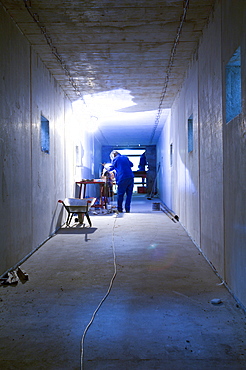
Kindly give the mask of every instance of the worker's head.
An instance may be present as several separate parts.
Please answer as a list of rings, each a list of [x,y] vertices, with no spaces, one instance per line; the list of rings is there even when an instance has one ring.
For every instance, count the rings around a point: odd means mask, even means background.
[[[110,154],[110,159],[112,160],[118,155],[120,155],[120,153],[115,150],[113,150]]]

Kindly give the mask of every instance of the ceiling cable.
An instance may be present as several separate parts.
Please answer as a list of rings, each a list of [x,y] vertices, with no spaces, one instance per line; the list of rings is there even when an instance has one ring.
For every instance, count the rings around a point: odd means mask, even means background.
[[[52,53],[55,57],[61,66],[65,73],[65,74],[68,78],[69,82],[72,86],[75,91],[76,95],[82,98],[83,99],[81,92],[76,82],[72,76],[65,62],[62,57],[59,53],[57,49],[53,44],[52,39],[48,34],[45,26],[41,24],[38,14],[32,10],[31,0],[23,0],[26,8],[28,12],[36,23],[41,31],[41,32],[45,38],[47,43],[51,49]]]
[[[163,88],[162,89],[159,105],[159,106],[152,133],[150,141],[150,144],[152,144],[153,139],[160,120],[161,113],[163,108],[162,107],[163,103],[167,90],[169,79],[173,65],[177,47],[178,45],[182,29],[186,16],[188,9],[189,4],[189,0],[184,0],[183,3],[183,13],[180,19],[180,22],[173,45],[171,51],[169,60],[166,72],[166,75]]]

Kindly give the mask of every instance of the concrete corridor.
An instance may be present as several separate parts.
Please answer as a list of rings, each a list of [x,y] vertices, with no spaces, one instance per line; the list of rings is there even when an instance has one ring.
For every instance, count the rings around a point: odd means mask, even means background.
[[[232,297],[179,223],[174,223],[162,211],[152,211],[152,203],[143,196],[134,196],[131,214],[121,214],[115,218],[112,214],[91,215],[92,228],[84,227],[63,228],[28,259],[21,267],[29,276],[29,280],[24,285],[19,282],[16,287],[1,287],[0,310],[0,330],[1,334],[0,357],[0,369],[68,369],[80,369],[81,340],[83,333],[93,314],[108,290],[110,282],[114,283],[111,290],[99,309],[92,324],[84,336],[83,369],[120,369],[124,370],[133,369],[246,369],[246,325],[245,314]],[[117,272],[114,281],[114,257],[113,250],[115,250]],[[217,305],[210,303],[215,298],[221,299],[222,303]]]

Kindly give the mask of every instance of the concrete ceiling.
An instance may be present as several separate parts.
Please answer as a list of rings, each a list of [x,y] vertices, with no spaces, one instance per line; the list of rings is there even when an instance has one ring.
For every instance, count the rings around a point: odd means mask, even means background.
[[[72,101],[83,99],[100,126],[99,135],[105,145],[131,146],[155,144],[173,101],[183,81],[189,62],[194,54],[204,27],[212,10],[214,0],[190,0],[172,64],[165,95],[161,107],[161,118],[156,120],[165,81],[172,51],[184,11],[186,1],[180,0],[80,0],[1,0],[2,4],[25,35],[55,78]]]

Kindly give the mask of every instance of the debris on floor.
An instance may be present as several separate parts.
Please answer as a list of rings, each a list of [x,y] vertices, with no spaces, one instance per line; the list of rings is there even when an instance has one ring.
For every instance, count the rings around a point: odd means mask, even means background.
[[[222,300],[218,298],[215,298],[210,301],[211,303],[211,304],[215,305],[219,305],[223,303]]]
[[[22,284],[23,284],[27,282],[29,278],[27,273],[26,272],[21,270],[19,266],[17,269],[17,275]]]
[[[21,270],[19,266],[17,269],[9,272],[0,279],[1,283],[0,285],[3,286],[15,286],[17,285],[19,281],[23,284],[27,282],[28,280],[28,274],[24,271]]]
[[[102,215],[109,214],[117,212],[117,207],[112,205],[107,205],[105,210],[104,208],[100,209],[102,208],[96,208],[96,206],[94,211],[92,211],[93,216],[94,215]]]

